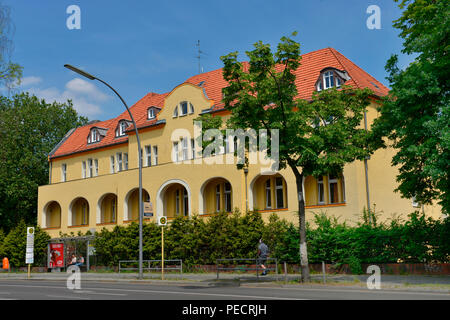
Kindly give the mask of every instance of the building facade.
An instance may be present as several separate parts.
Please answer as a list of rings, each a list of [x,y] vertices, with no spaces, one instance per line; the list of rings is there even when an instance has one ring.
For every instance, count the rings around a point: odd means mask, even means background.
[[[218,164],[218,157],[235,159],[228,144],[216,156],[202,157],[198,152],[200,148],[195,138],[194,118],[207,113],[227,119],[231,114],[223,106],[221,89],[227,85],[220,69],[192,77],[169,92],[163,94],[149,93],[130,108],[138,128],[142,148],[143,178],[143,201],[153,208],[153,217],[145,217],[146,222],[156,221],[156,217],[167,216],[170,220],[178,216],[200,215],[204,218],[221,211],[245,210],[258,210],[265,219],[274,212],[286,220],[298,223],[298,208],[295,178],[289,168],[273,172],[267,169],[264,163],[249,165],[248,170],[237,170],[236,161]],[[54,238],[63,233],[94,231],[138,221],[138,150],[136,136],[128,114],[125,112],[113,119],[95,122],[71,130],[49,155],[50,176],[48,185],[39,187],[38,206],[38,224]],[[376,152],[367,162],[357,161],[346,165],[342,176],[306,177],[303,185],[306,202],[306,216],[310,222],[314,212],[322,211],[349,221],[357,221],[357,217],[369,205],[382,215],[383,220],[394,214],[406,214],[419,209],[434,217],[440,217],[439,208],[433,206],[421,207],[410,199],[403,199],[395,191],[397,170],[390,165],[394,150],[388,148]],[[380,98],[388,93],[388,89],[333,48],[327,48],[302,55],[301,65],[297,71],[299,98],[310,99],[313,92],[344,84],[360,88],[367,87],[373,90],[375,95],[367,111],[367,123],[369,127],[377,115],[376,107]]]

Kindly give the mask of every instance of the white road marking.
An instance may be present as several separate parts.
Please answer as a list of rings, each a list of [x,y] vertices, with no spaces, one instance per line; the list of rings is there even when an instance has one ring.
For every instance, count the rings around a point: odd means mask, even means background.
[[[46,295],[47,297],[56,298],[73,299],[79,299],[86,300],[90,300],[90,298],[79,297],[75,296],[69,296],[53,295]]]

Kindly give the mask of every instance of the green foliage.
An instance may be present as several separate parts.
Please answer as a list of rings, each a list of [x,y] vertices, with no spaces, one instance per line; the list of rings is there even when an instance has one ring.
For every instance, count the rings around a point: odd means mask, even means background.
[[[427,219],[419,213],[412,213],[404,224],[395,219],[389,224],[383,223],[373,224],[361,222],[354,226],[350,226],[323,212],[314,215],[314,228],[308,227],[308,258],[311,264],[324,262],[336,265],[348,264],[353,273],[363,273],[362,264],[407,262],[412,263],[450,262],[450,247],[448,243],[450,231],[450,219],[439,220]],[[249,212],[245,215],[235,211],[233,214],[219,213],[207,219],[197,216],[191,218],[177,217],[169,226],[165,227],[165,259],[181,259],[187,268],[199,264],[214,264],[216,259],[231,258],[256,258],[258,242],[261,236],[270,249],[270,257],[277,258],[280,262],[299,263],[299,229],[273,213],[265,223],[258,212]],[[138,225],[134,223],[126,227],[118,226],[112,231],[103,230],[96,235],[95,244],[98,264],[117,266],[119,260],[138,260]],[[161,259],[161,228],[153,223],[144,225],[144,259]]]
[[[2,258],[6,256],[9,260],[12,268],[15,268],[25,266],[25,260],[27,229],[30,225],[27,225],[22,219],[17,226],[11,230],[3,239],[0,231],[0,238],[1,242],[0,249],[0,257]],[[50,236],[45,231],[41,230],[38,226],[34,226],[35,230],[34,245],[34,265],[45,266],[47,259],[47,248],[48,240],[50,240]]]
[[[406,198],[415,198],[419,203],[430,204],[437,199],[446,213],[450,212],[450,190],[448,173],[450,172],[450,132],[449,128],[450,98],[450,79],[449,39],[450,21],[448,17],[450,10],[450,2],[426,0],[420,1],[402,0],[399,7],[405,9],[399,19],[393,25],[401,31],[400,35],[404,40],[402,53],[417,54],[416,60],[403,70],[398,67],[398,58],[395,54],[387,61],[386,68],[389,74],[388,78],[392,88],[390,96],[386,97],[380,110],[380,117],[374,121],[373,130],[377,135],[388,137],[397,152],[391,163],[399,168],[397,179],[399,183],[397,190]]]
[[[0,225],[7,231],[23,219],[27,224],[36,224],[38,186],[47,184],[49,175],[48,155],[55,146],[66,134],[72,128],[85,124],[88,119],[78,116],[70,101],[64,104],[57,103],[47,104],[44,100],[40,100],[36,97],[23,93],[16,95],[12,98],[0,97],[0,160],[1,164],[0,169]]]

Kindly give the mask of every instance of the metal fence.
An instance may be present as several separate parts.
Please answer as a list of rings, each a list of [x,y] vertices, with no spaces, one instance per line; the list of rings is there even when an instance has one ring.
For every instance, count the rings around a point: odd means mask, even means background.
[[[172,260],[164,260],[164,272],[169,271],[178,271],[181,277],[183,273],[183,263],[181,259],[174,259]],[[119,273],[123,271],[138,271],[139,269],[138,265],[139,261],[137,260],[119,260]],[[147,272],[155,271],[162,272],[162,260],[143,260],[143,271],[149,271]]]
[[[256,271],[256,276],[259,281],[259,272],[263,271],[263,268],[260,267],[260,263],[258,264],[259,258],[242,258],[238,259],[216,259],[217,280],[219,277],[219,271],[239,272]],[[274,271],[278,280],[278,260],[275,258],[266,258],[265,261],[266,271]],[[272,261],[272,263],[269,262]]]

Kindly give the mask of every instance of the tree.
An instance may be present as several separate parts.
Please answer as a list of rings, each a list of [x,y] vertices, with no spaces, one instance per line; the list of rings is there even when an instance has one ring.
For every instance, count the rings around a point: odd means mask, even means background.
[[[19,84],[22,76],[22,67],[16,63],[14,63],[10,60],[13,47],[11,38],[13,34],[14,30],[14,26],[10,17],[10,12],[9,7],[4,5],[0,3],[0,84],[2,84],[9,88],[13,87],[15,84]]]
[[[403,197],[412,198],[423,204],[430,204],[437,199],[445,212],[450,212],[449,172],[450,156],[449,150],[450,142],[449,120],[450,76],[449,41],[450,21],[448,17],[450,6],[449,1],[435,1],[431,0],[417,1],[403,0],[398,6],[405,9],[399,19],[393,22],[395,27],[401,30],[400,37],[404,39],[402,52],[408,54],[417,54],[416,60],[403,70],[399,69],[397,55],[392,55],[385,66],[389,74],[388,79],[392,88],[391,93],[385,100],[380,108],[380,117],[374,121],[373,129],[378,135],[387,137],[397,152],[392,160],[392,164],[399,167],[398,181],[399,185],[397,189]]]
[[[372,152],[369,133],[361,127],[364,110],[369,103],[370,89],[360,90],[345,86],[338,90],[334,88],[314,93],[311,101],[298,99],[295,71],[300,66],[300,44],[287,37],[282,37],[276,51],[273,55],[269,45],[258,42],[254,45],[255,49],[246,53],[249,58],[248,66],[237,61],[237,51],[221,57],[224,64],[223,75],[229,85],[223,89],[225,108],[231,111],[231,116],[226,125],[231,128],[251,128],[257,131],[261,129],[279,129],[279,168],[290,167],[295,176],[298,197],[299,219],[300,257],[302,281],[310,281],[306,239],[305,202],[302,187],[304,177],[311,175],[316,177],[329,174],[338,175],[342,173],[344,165],[357,159],[362,160]],[[268,154],[275,152],[269,143]]]
[[[3,163],[0,167],[0,225],[7,231],[23,219],[27,223],[35,224],[37,215],[37,204],[38,186],[48,183],[49,170],[48,161],[48,156],[51,151],[70,129],[87,123],[87,118],[78,116],[70,101],[63,104],[57,103],[47,104],[44,100],[40,100],[36,97],[23,93],[16,95],[12,98],[0,97],[0,163]]]

